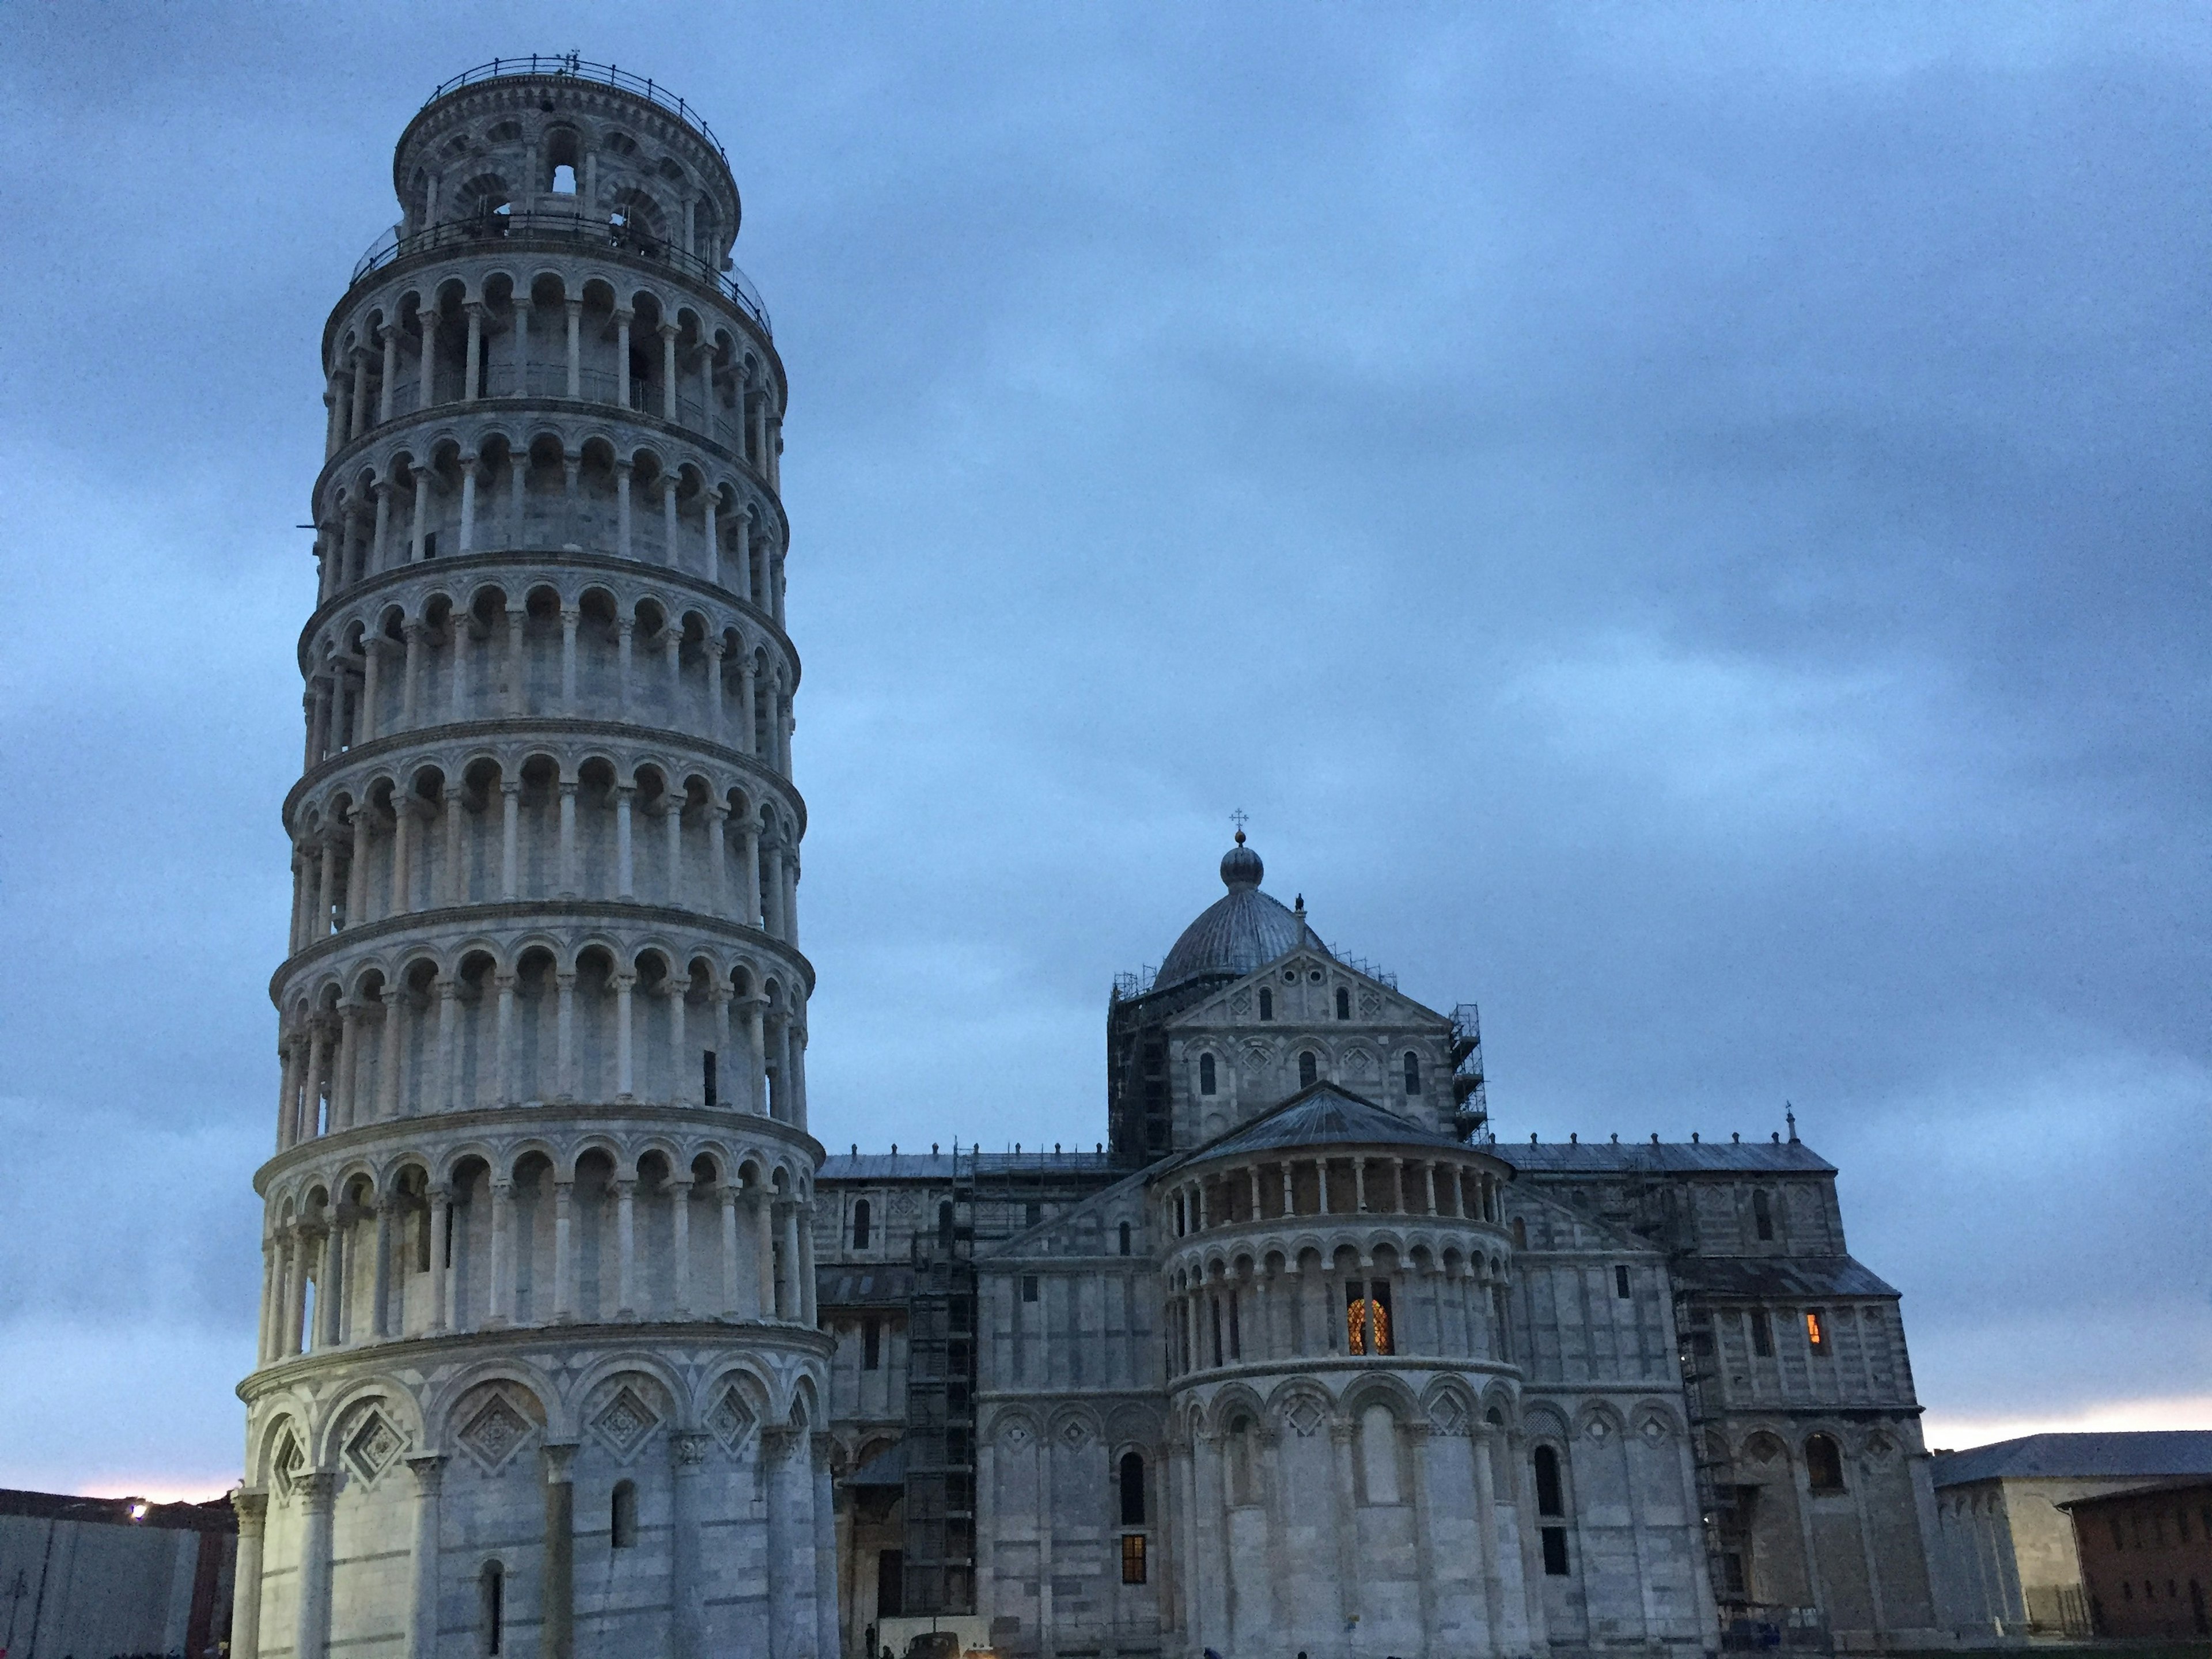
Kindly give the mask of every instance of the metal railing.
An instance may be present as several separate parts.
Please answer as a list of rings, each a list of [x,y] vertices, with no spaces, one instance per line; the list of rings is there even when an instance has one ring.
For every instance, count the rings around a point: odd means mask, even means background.
[[[354,267],[349,287],[385,266],[422,252],[443,248],[471,249],[505,240],[565,240],[582,243],[667,265],[712,287],[745,312],[772,337],[773,331],[768,311],[757,289],[741,271],[722,272],[710,262],[632,226],[611,222],[577,213],[512,212],[501,210],[440,223],[402,236],[395,227],[373,244]]]
[[[541,54],[489,60],[440,83],[426,100],[424,107],[451,92],[472,84],[502,77],[542,76],[603,84],[633,94],[678,115],[704,137],[727,164],[726,151],[709,125],[683,100],[647,77],[641,77],[614,66],[582,60],[575,52],[561,54]]]

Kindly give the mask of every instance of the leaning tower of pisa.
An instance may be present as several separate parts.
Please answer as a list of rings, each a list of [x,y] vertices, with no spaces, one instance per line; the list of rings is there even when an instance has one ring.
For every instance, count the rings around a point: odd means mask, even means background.
[[[695,111],[652,82],[568,57],[498,61],[441,86],[400,135],[393,169],[401,219],[357,265],[324,331],[327,457],[313,493],[319,588],[298,648],[306,689],[303,773],[284,803],[295,891],[289,954],[273,978],[283,1076],[270,1158],[259,1171],[265,1279],[257,1367],[240,1388],[249,1415],[233,1652],[256,1656],[819,1656],[836,1652],[833,1534],[809,1219],[820,1148],[808,1133],[804,1057],[811,969],[799,949],[796,898],[805,806],[790,778],[796,654],[783,626],[787,525],[777,489],[786,382],[763,304],[729,261],[741,204],[722,146]]]

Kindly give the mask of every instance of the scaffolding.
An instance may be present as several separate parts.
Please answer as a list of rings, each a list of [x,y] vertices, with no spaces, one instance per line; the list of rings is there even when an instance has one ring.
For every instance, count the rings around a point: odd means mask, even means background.
[[[973,1609],[975,1551],[975,1396],[977,1302],[973,1222],[974,1153],[963,1159],[956,1142],[950,1194],[939,1199],[936,1228],[917,1229],[909,1244],[912,1281],[908,1306],[908,1372],[902,1570],[906,1614],[963,1614]]]
[[[1455,1126],[1462,1139],[1473,1139],[1487,1127],[1488,1115],[1478,1004],[1463,1001],[1454,1007],[1451,1017],[1452,1088],[1455,1111]]]

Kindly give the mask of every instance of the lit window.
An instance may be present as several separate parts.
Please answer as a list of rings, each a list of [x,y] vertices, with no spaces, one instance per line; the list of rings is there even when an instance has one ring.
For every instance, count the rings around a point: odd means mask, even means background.
[[[1417,1052],[1409,1050],[1404,1054],[1402,1060],[1403,1085],[1405,1093],[1409,1097],[1419,1095],[1422,1091],[1420,1061]]]
[[[1140,1534],[1127,1534],[1121,1540],[1121,1582],[1125,1584],[1139,1585],[1147,1583],[1146,1553],[1146,1537]]]
[[[1298,1059],[1299,1081],[1301,1087],[1311,1087],[1317,1080],[1317,1058],[1312,1050],[1301,1050]]]
[[[1273,994],[1271,989],[1262,988],[1258,994],[1258,1018],[1263,1021],[1271,1021],[1274,1018]]]
[[[1815,1492],[1839,1492],[1844,1490],[1844,1468],[1839,1446],[1832,1437],[1825,1434],[1814,1434],[1808,1439],[1804,1447],[1809,1487]]]
[[[1624,1265],[1617,1265],[1614,1269],[1614,1276],[1616,1297],[1621,1299],[1629,1299],[1633,1297],[1630,1268]]]
[[[1200,1061],[1200,1092],[1206,1097],[1217,1094],[1217,1064],[1214,1055],[1209,1053],[1201,1055]]]
[[[1336,1018],[1340,1020],[1349,1020],[1351,1017],[1351,999],[1348,988],[1340,987],[1334,991]]]
[[[1346,1282],[1346,1350],[1350,1354],[1385,1356],[1394,1352],[1389,1284],[1382,1279],[1367,1284],[1354,1280]]]
[[[1808,1346],[1815,1354],[1826,1354],[1829,1351],[1828,1334],[1825,1316],[1820,1310],[1808,1310],[1803,1314]]]

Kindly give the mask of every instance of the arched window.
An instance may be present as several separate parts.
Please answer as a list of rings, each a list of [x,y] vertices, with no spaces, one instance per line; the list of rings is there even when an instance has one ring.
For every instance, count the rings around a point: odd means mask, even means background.
[[[1253,1506],[1261,1502],[1258,1475],[1255,1425],[1250,1417],[1240,1415],[1229,1427],[1224,1447],[1229,1502],[1231,1506]]]
[[[1119,1254],[1127,1257],[1132,1254],[1132,1230],[1130,1223],[1123,1220],[1119,1225]]]
[[[949,1252],[952,1246],[954,1238],[954,1206],[950,1200],[940,1201],[938,1212],[938,1234],[939,1249]]]
[[[497,1656],[502,1652],[504,1615],[504,1576],[501,1564],[495,1560],[487,1563],[482,1571],[480,1584],[483,1616],[482,1651],[487,1656]]]
[[[1759,1241],[1771,1241],[1774,1237],[1774,1227],[1769,1196],[1765,1190],[1757,1190],[1753,1194],[1753,1209],[1756,1236]]]
[[[1346,1280],[1346,1352],[1355,1355],[1388,1355],[1395,1352],[1389,1285],[1386,1280],[1364,1281]]]
[[[1565,1515],[1563,1486],[1558,1452],[1550,1446],[1538,1446],[1533,1455],[1538,1512],[1540,1516],[1562,1517]]]
[[[1301,1087],[1311,1087],[1317,1080],[1317,1057],[1312,1050],[1302,1050],[1298,1057],[1299,1081]]]
[[[1262,1021],[1272,1021],[1274,1018],[1273,993],[1271,989],[1263,988],[1258,991],[1258,1017]]]
[[[1843,1462],[1838,1444],[1832,1437],[1824,1433],[1815,1433],[1807,1439],[1804,1448],[1809,1487],[1814,1492],[1841,1492],[1845,1489]]]
[[[1336,1018],[1341,1021],[1349,1020],[1351,1017],[1351,1000],[1349,989],[1340,986],[1334,992]]]
[[[862,1329],[862,1362],[864,1370],[872,1371],[880,1368],[882,1326],[879,1319],[871,1316],[864,1321]]]
[[[634,1482],[625,1480],[617,1483],[612,1492],[611,1512],[611,1540],[612,1547],[619,1549],[634,1547],[636,1544],[638,1527],[636,1488]]]
[[[1200,1061],[1200,1093],[1205,1097],[1217,1094],[1217,1065],[1214,1054],[1208,1053],[1201,1055]]]
[[[1124,1526],[1143,1526],[1146,1522],[1146,1502],[1143,1459],[1139,1454],[1133,1450],[1123,1455],[1119,1462],[1119,1501],[1121,1524]]]
[[[1403,1085],[1405,1093],[1410,1097],[1421,1095],[1422,1090],[1421,1073],[1419,1056],[1415,1051],[1408,1050],[1404,1053],[1402,1059]]]
[[[869,1247],[872,1235],[872,1206],[866,1198],[855,1201],[852,1216],[852,1243],[854,1249],[864,1249]]]

